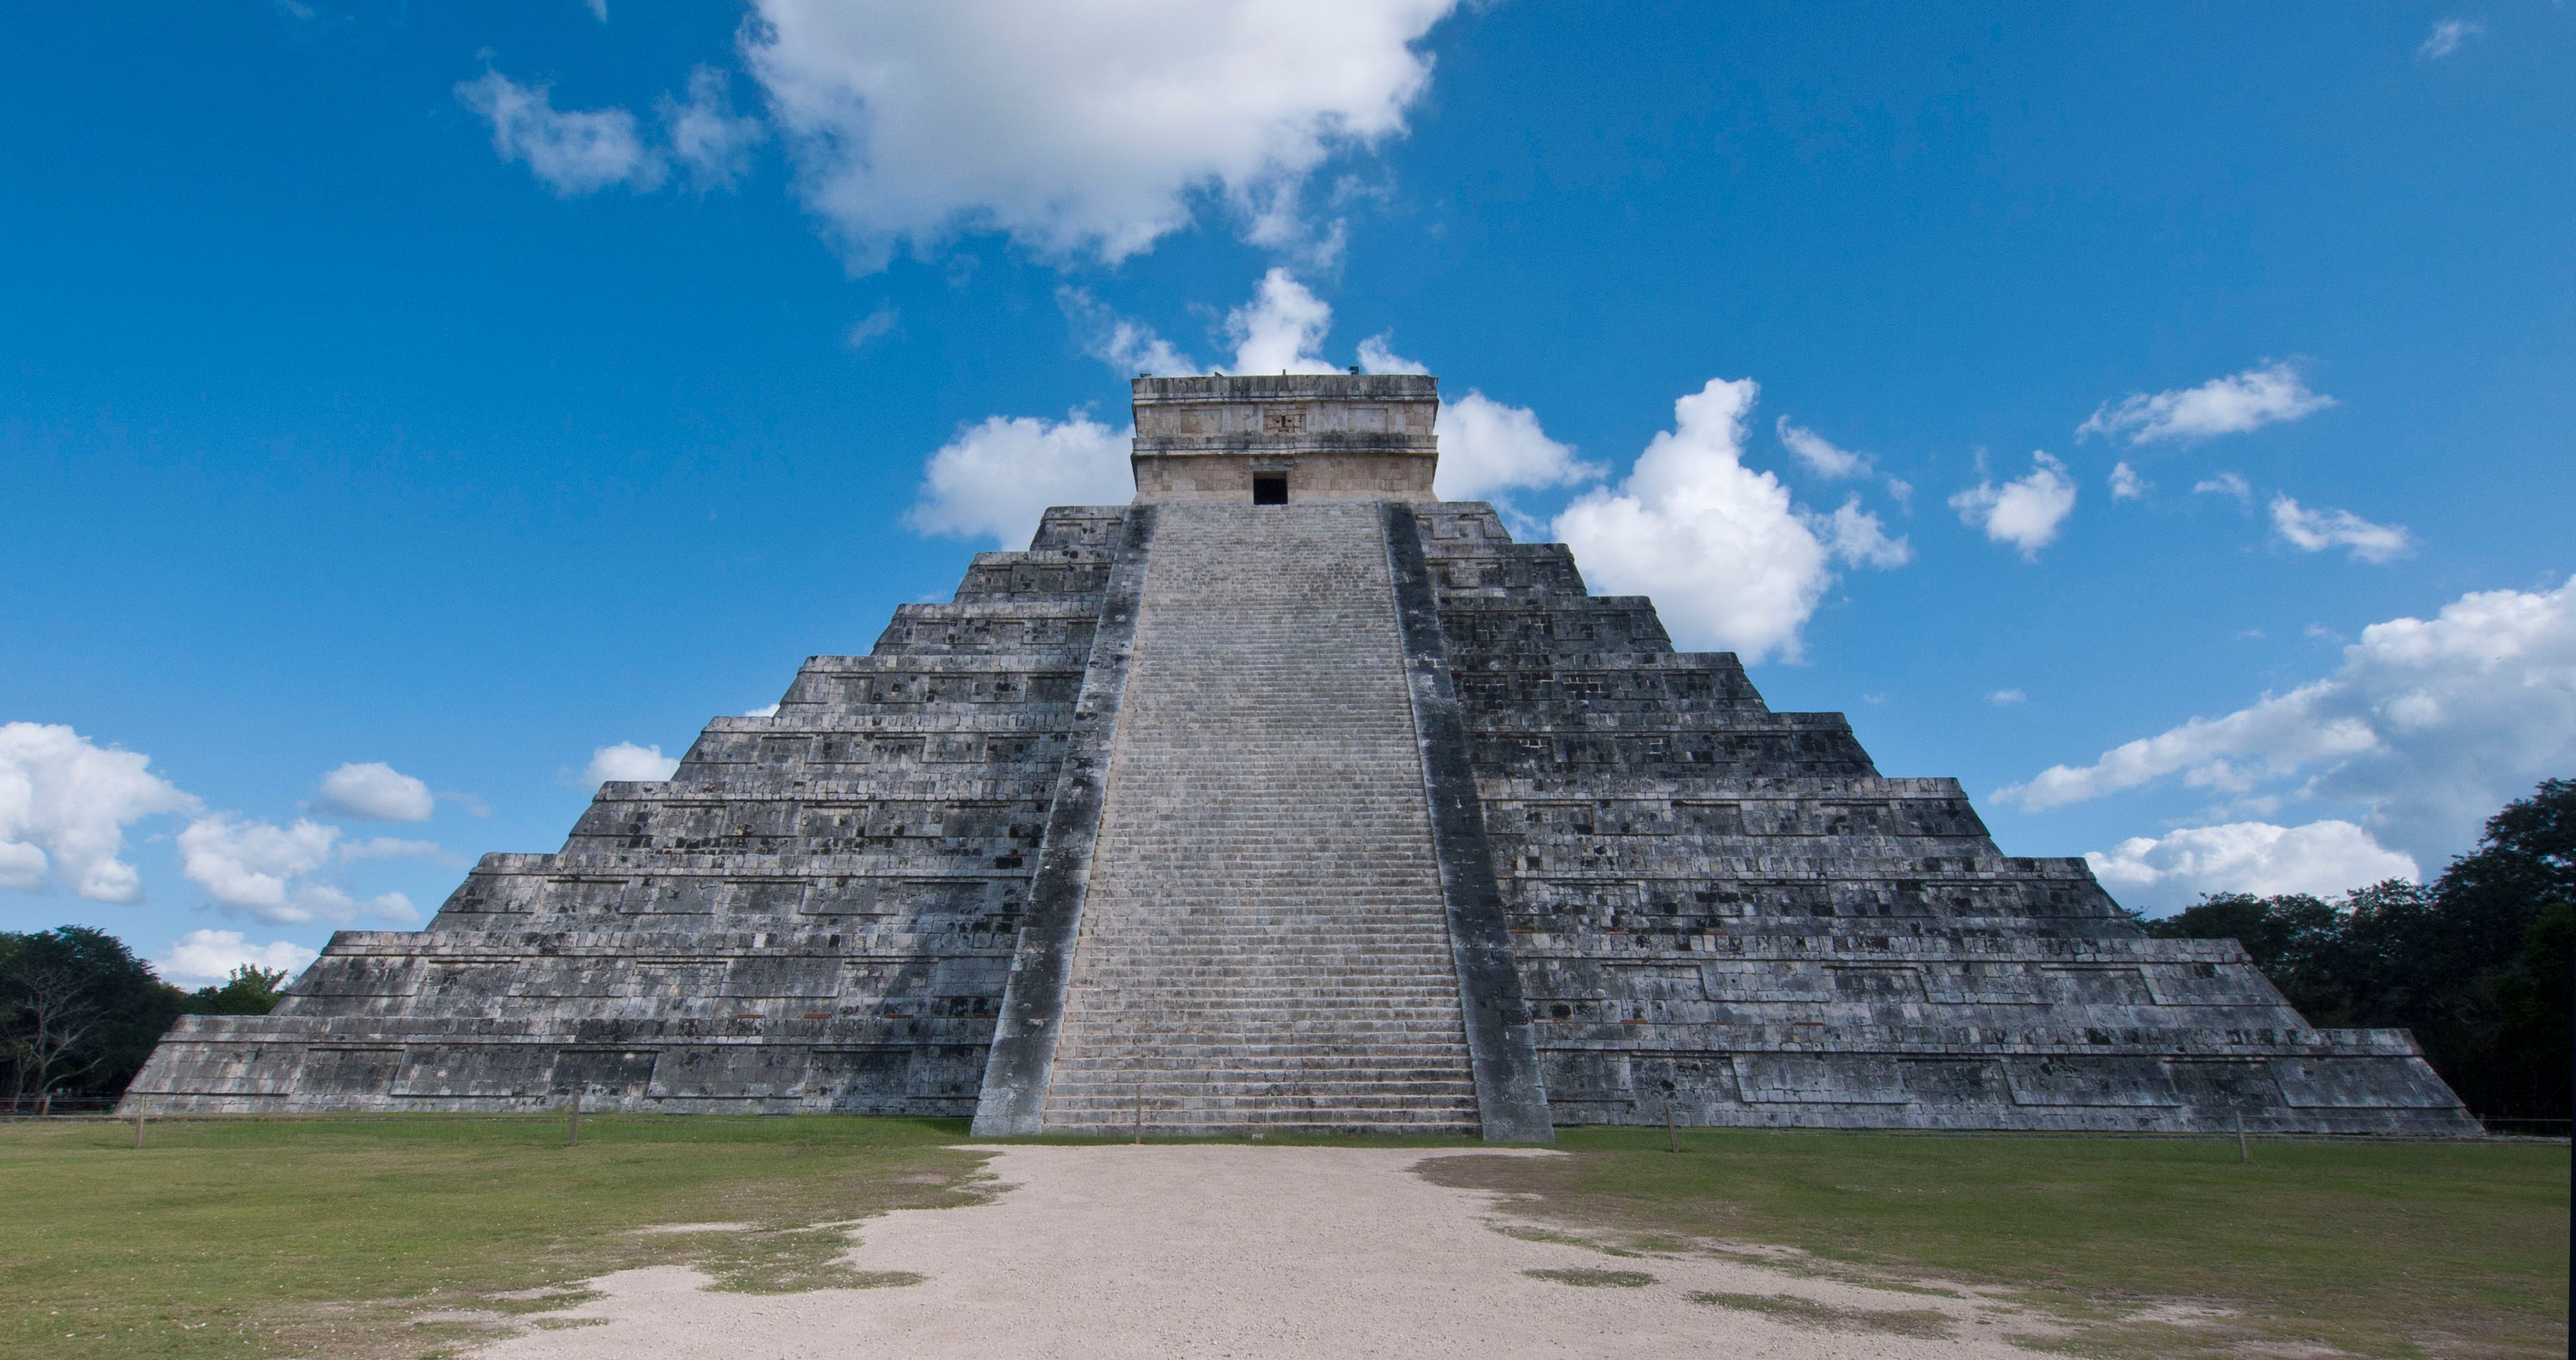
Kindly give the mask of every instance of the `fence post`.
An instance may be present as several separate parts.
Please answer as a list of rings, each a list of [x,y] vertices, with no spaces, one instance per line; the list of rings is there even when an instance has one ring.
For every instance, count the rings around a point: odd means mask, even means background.
[[[2235,1110],[2235,1130],[2240,1164],[2251,1162],[2242,1109]]]
[[[1665,1107],[1665,1111],[1668,1139],[1668,1151],[1677,1154],[1679,1150],[1675,1116],[1669,1099]]]
[[[142,1101],[138,1099],[135,1108],[133,1122],[133,1147],[137,1150],[143,1149],[144,1143],[145,1110]]]
[[[568,1135],[567,1146],[577,1146],[579,1141],[581,1111],[583,1095],[582,1090],[577,1084],[573,1090],[568,1114],[567,1131]]]
[[[1142,1137],[1142,1081],[1133,1084],[1134,1120],[1132,1142],[1141,1145]]]

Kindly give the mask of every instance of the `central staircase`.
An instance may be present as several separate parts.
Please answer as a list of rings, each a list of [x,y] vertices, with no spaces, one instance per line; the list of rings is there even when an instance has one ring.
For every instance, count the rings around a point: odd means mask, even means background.
[[[1269,1130],[1474,1134],[1478,1117],[1380,517],[1373,505],[1174,503],[1161,505],[1044,1116],[1047,1131],[1197,1134]]]

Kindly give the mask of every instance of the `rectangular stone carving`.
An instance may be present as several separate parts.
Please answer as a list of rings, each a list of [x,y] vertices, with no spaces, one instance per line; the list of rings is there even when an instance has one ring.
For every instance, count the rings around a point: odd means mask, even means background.
[[[1795,1054],[1735,1055],[1733,1065],[1741,1099],[1748,1103],[1902,1105],[1911,1099],[1897,1061],[1889,1056],[1860,1054],[1803,1055]]]
[[[2150,1107],[2179,1106],[2182,1102],[2161,1060],[2146,1056],[2009,1058],[2003,1063],[2014,1101],[2022,1105]]]
[[[2440,1108],[2457,1103],[2446,1087],[2420,1070],[2420,1066],[2397,1058],[2275,1058],[2270,1064],[2271,1073],[2291,1106],[2304,1108]]]

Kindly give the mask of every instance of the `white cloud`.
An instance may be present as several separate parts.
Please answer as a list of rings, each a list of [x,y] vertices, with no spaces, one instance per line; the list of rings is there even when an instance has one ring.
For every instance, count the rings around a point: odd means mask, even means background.
[[[2186,784],[2234,793],[2301,777],[2295,795],[2368,807],[2366,823],[2380,839],[2428,863],[2467,847],[2485,817],[2538,782],[2576,767],[2576,583],[2545,592],[2503,590],[2463,594],[2429,620],[2403,617],[2371,625],[2347,648],[2337,673],[2215,719],[2195,718],[2162,733],[2123,744],[2083,767],[2056,766],[1995,796],[2033,810],[2080,802],[2177,776]]]
[[[1826,544],[1834,558],[1847,564],[1887,568],[1906,564],[1912,557],[1909,541],[1902,535],[1890,537],[1876,514],[1861,510],[1858,495],[1851,495],[1831,516],[1805,515],[1811,529]]]
[[[2413,543],[2403,526],[2373,524],[2341,509],[2306,510],[2286,494],[2277,494],[2269,504],[2275,530],[2282,539],[2304,552],[2318,552],[2337,547],[2348,548],[2354,560],[2383,563],[2411,552]]]
[[[2085,857],[2099,879],[2133,906],[2153,909],[2184,906],[2206,893],[2242,892],[2265,896],[2292,892],[2329,896],[2391,878],[2419,880],[2417,860],[2381,846],[2364,828],[2347,821],[2327,819],[2291,828],[2264,822],[2238,822],[2175,830],[2159,838],[2137,837],[2122,841],[2109,852],[2088,852]]]
[[[745,712],[742,716],[764,718],[773,717],[779,712],[780,703],[772,703]]]
[[[1133,429],[1114,430],[1077,410],[1059,422],[1039,418],[994,416],[964,429],[930,458],[915,506],[906,514],[906,523],[919,533],[970,538],[990,536],[1008,547],[1027,543],[1046,508],[1056,505],[1125,504],[1135,490],[1129,462]]]
[[[385,893],[361,902],[336,885],[312,881],[309,877],[335,860],[340,830],[304,819],[285,827],[222,813],[197,818],[177,836],[183,874],[219,905],[242,911],[270,924],[347,924],[363,913],[405,925],[418,920],[418,913],[403,893]]]
[[[298,879],[329,863],[341,833],[335,828],[301,818],[288,828],[217,813],[192,822],[178,837],[183,874],[220,904],[253,910],[267,920],[299,922],[313,918],[295,914],[293,898]]]
[[[1428,375],[1430,371],[1426,365],[1394,353],[1391,348],[1392,332],[1385,332],[1362,340],[1357,349],[1358,366],[1368,374],[1405,374]]]
[[[1891,497],[1910,515],[1910,502],[1914,489],[1910,482],[1891,476],[1884,479],[1885,485]]]
[[[607,23],[609,19],[607,0],[584,0],[585,5],[599,23]]]
[[[1599,478],[1605,469],[1576,459],[1573,447],[1548,437],[1532,409],[1504,405],[1472,389],[1464,397],[1443,404],[1437,422],[1439,458],[1435,474],[1435,494],[1446,500],[1484,499],[1512,489],[1571,485]]]
[[[121,859],[123,828],[146,817],[194,809],[197,801],[150,771],[148,755],[94,745],[68,726],[22,722],[0,724],[0,887],[34,892],[56,877],[81,898],[126,904],[142,900],[143,886],[136,868]]]
[[[1715,380],[1675,403],[1675,428],[1655,436],[1618,489],[1594,489],[1569,504],[1553,523],[1553,534],[1573,548],[1595,586],[1608,593],[1652,594],[1683,645],[1730,647],[1757,661],[1773,654],[1796,657],[1800,630],[1835,577],[1829,567],[1834,553],[1866,554],[1855,527],[1852,539],[1831,544],[1818,537],[1812,514],[1800,510],[1774,475],[1743,466],[1747,419],[1759,393],[1754,380]]]
[[[900,319],[899,309],[889,306],[881,306],[852,326],[845,336],[845,343],[853,349],[861,348],[871,341],[892,331]]]
[[[375,837],[360,841],[344,842],[338,849],[339,858],[345,862],[373,859],[404,858],[436,858],[444,854],[443,847],[434,841],[383,837]]]
[[[934,494],[929,484],[913,513],[914,528],[930,533],[990,533],[1006,542],[1032,528],[1047,504],[1090,503],[1027,496],[1007,513],[989,517],[977,508],[1007,494],[1020,483],[1015,459],[1059,452],[1033,442],[1046,436],[1078,443],[1097,468],[1096,476],[1072,479],[1076,486],[1093,485],[1105,501],[1124,502],[1132,491],[1125,460],[1132,432],[1117,434],[1113,453],[1105,425],[1065,432],[1088,419],[1076,415],[1063,424],[995,417],[940,451],[931,461],[934,482],[944,469],[963,492]],[[1464,397],[1443,403],[1437,424],[1440,452],[1436,490],[1445,499],[1493,498],[1512,489],[1574,485],[1599,478],[1605,469],[1578,459],[1572,447],[1548,437],[1533,410],[1494,401],[1472,387]],[[1227,312],[1223,328],[1235,351],[1230,371],[1237,374],[1342,372],[1319,353],[1332,324],[1332,308],[1283,268],[1272,268],[1260,280],[1250,301]],[[1121,374],[1187,375],[1201,371],[1194,361],[1146,325],[1123,317],[1082,290],[1067,286],[1057,296],[1084,350]],[[1357,367],[1368,373],[1428,374],[1426,366],[1393,352],[1387,333],[1360,342]],[[960,519],[976,526],[969,531],[948,526]],[[998,421],[1007,428],[986,435]]]
[[[625,110],[561,111],[552,108],[550,85],[523,85],[496,71],[487,71],[481,78],[456,85],[456,98],[492,124],[494,150],[506,161],[522,161],[555,195],[569,197],[591,193],[625,182],[640,190],[657,187],[665,175],[662,159],[641,140],[634,115]]]
[[[171,943],[161,956],[150,961],[161,977],[180,986],[209,985],[224,982],[236,969],[245,966],[286,972],[291,979],[318,958],[316,950],[285,940],[258,945],[250,944],[240,932],[199,928]]]
[[[2209,494],[2227,496],[2249,506],[2254,492],[2247,480],[2239,474],[2231,471],[2223,471],[2196,482],[2192,488],[2193,494]]]
[[[2014,545],[2027,560],[2035,560],[2039,549],[2054,541],[2077,500],[2077,489],[2064,464],[2044,451],[2035,451],[2032,472],[1997,486],[1990,479],[1950,496],[1949,504],[1969,526],[1981,529],[1991,541]]]
[[[679,761],[662,755],[658,745],[640,746],[628,741],[596,749],[582,776],[582,782],[594,786],[607,781],[634,782],[655,782],[668,780],[677,769]]]
[[[1245,218],[1253,240],[1279,246],[1312,239],[1298,207],[1307,177],[1339,150],[1372,146],[1405,131],[1405,112],[1429,85],[1431,61],[1413,47],[1457,0],[1136,0],[1112,6],[1070,6],[1050,0],[754,0],[743,51],[799,166],[803,194],[859,269],[879,268],[901,242],[925,249],[962,230],[997,230],[1044,254],[1121,261],[1189,223],[1201,195],[1218,196]]]
[[[2152,486],[2125,461],[2116,462],[2109,476],[2110,493],[2114,499],[2142,499]]]
[[[702,65],[689,72],[686,100],[662,98],[660,112],[672,158],[687,171],[693,184],[701,190],[730,186],[748,170],[752,150],[767,138],[767,128],[756,118],[737,114],[731,102],[728,74]]]
[[[1999,707],[2018,705],[2026,702],[2027,697],[2026,692],[2018,688],[2007,688],[1994,691],[1987,696],[1990,704]]]
[[[2294,364],[2277,361],[2186,389],[2173,389],[2154,394],[2135,393],[2117,403],[2104,403],[2077,431],[2078,439],[2097,434],[2113,439],[2125,435],[2132,445],[2164,440],[2197,440],[2224,434],[2247,432],[2268,424],[2295,420],[2335,404],[2332,398],[2310,391]]]
[[[320,808],[328,813],[362,819],[414,823],[428,819],[434,811],[434,797],[424,781],[400,773],[382,762],[348,763],[328,773],[321,783]]]
[[[2418,50],[2419,59],[2438,60],[2454,54],[2467,39],[2485,34],[2486,29],[2484,23],[2456,18],[2446,18],[2436,23]]]
[[[1331,321],[1331,308],[1284,269],[1274,266],[1258,283],[1253,300],[1228,312],[1224,328],[1236,347],[1232,372],[1238,374],[1303,373],[1320,374],[1342,372],[1341,368],[1316,356]]]
[[[1793,424],[1784,415],[1775,420],[1775,430],[1782,443],[1814,472],[1829,478],[1845,478],[1866,475],[1872,468],[1872,459],[1867,455],[1841,449],[1810,430]]]
[[[1085,353],[1104,362],[1118,375],[1180,376],[1201,373],[1199,364],[1141,322],[1122,317],[1081,289],[1067,285],[1059,288],[1057,297]]]

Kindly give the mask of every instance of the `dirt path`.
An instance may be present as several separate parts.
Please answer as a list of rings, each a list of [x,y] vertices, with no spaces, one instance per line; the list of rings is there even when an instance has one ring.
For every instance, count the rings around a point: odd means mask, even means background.
[[[990,1167],[1006,1189],[989,1205],[897,1213],[867,1223],[851,1259],[857,1269],[927,1276],[912,1286],[760,1296],[705,1291],[697,1273],[672,1267],[624,1272],[593,1282],[604,1296],[481,1352],[492,1360],[654,1357],[1370,1356],[1470,1356],[2019,1357],[1975,1300],[1862,1288],[1705,1255],[1620,1257],[1578,1244],[1506,1235],[1513,1223],[1489,1193],[1436,1187],[1407,1170],[1434,1152],[1294,1147],[1112,1145],[1000,1147]],[[1584,1272],[1637,1272],[1651,1283],[1601,1282]],[[1738,1307],[1693,1301],[1694,1292],[1738,1295]],[[1741,1302],[1789,1296],[1759,1311]],[[1527,1272],[1570,1271],[1572,1283]]]

